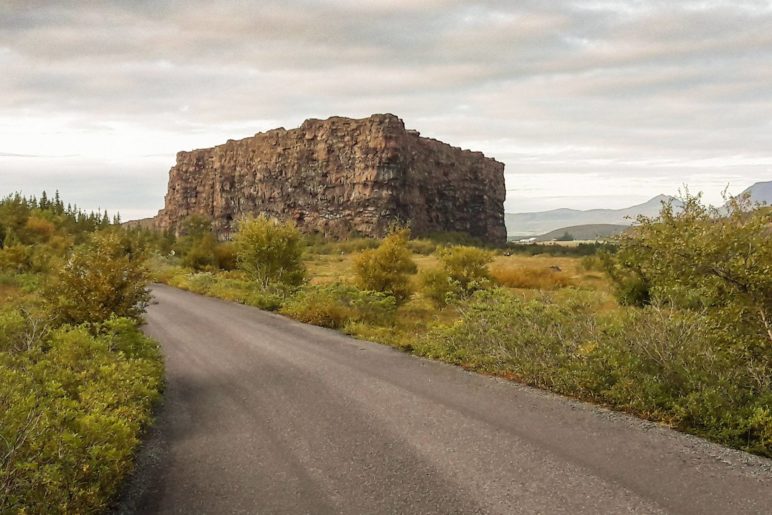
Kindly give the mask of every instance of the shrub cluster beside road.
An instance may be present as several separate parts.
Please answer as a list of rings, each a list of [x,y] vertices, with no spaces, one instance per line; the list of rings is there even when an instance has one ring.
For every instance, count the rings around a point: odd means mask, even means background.
[[[50,201],[45,194],[38,199],[13,196],[0,200],[0,401],[0,513],[91,513],[105,510],[130,468],[144,427],[150,422],[153,403],[159,396],[163,378],[163,367],[158,346],[139,332],[138,321],[150,296],[146,287],[149,272],[144,265],[145,245],[120,229],[104,215],[88,214],[63,204],[58,195]]]
[[[188,232],[177,242],[170,241],[152,263],[156,280],[181,288],[276,311],[301,321],[340,330],[357,337],[385,343],[419,354],[621,409],[738,448],[768,456],[772,453],[772,334],[769,327],[772,285],[771,211],[767,208],[751,205],[739,198],[730,201],[727,213],[705,207],[698,197],[686,197],[682,211],[666,207],[659,218],[638,220],[636,227],[611,244],[582,250],[583,258],[556,255],[553,248],[540,255],[530,246],[526,255],[446,240],[410,240],[407,229],[396,229],[382,241],[359,239],[331,243],[304,238],[290,225],[262,218],[244,220],[232,243],[218,243],[203,220],[194,220],[198,233]],[[189,259],[186,248],[196,248],[198,266]]]

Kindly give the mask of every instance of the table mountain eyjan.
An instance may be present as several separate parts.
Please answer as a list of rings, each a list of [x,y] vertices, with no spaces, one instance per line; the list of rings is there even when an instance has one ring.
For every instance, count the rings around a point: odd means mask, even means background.
[[[492,244],[503,244],[506,239],[503,202],[505,198],[504,165],[477,152],[457,148],[406,129],[402,120],[392,114],[377,114],[363,119],[335,117],[324,120],[308,119],[297,129],[279,128],[210,148],[177,153],[177,163],[171,168],[164,209],[159,212],[154,222],[159,228],[176,230],[183,219],[192,214],[202,214],[212,219],[215,231],[222,237],[228,236],[235,221],[242,215],[264,213],[281,219],[294,221],[302,231],[337,238],[354,235],[381,237],[394,222],[409,224],[416,237],[442,231],[464,232]]]

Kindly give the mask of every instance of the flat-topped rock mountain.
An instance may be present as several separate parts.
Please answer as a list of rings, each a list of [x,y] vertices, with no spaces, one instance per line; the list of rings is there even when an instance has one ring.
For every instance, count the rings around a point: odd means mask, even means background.
[[[178,153],[176,164],[170,170],[165,205],[154,220],[157,228],[178,230],[182,220],[193,214],[201,214],[210,218],[217,233],[226,238],[241,215],[264,213],[281,219],[294,221],[302,231],[341,239],[352,235],[381,237],[394,222],[408,224],[416,236],[445,231],[462,232],[498,246],[506,241],[503,203],[505,199],[504,165],[480,153],[461,149],[433,139],[422,137],[417,131],[407,130],[402,120],[392,114],[377,114],[363,119],[335,117],[324,120],[308,119],[299,128],[288,130],[280,128],[210,148]]]

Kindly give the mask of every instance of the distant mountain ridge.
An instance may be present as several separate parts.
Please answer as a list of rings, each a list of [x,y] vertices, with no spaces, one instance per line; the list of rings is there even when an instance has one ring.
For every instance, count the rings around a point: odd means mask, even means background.
[[[637,216],[642,215],[650,217],[658,216],[664,203],[671,200],[674,206],[680,206],[680,201],[674,197],[663,195],[658,195],[644,203],[621,209],[602,209],[580,210],[563,208],[540,212],[518,213],[505,213],[505,223],[508,235],[516,235],[529,236],[542,235],[558,229],[575,226],[592,225],[631,225]]]
[[[604,240],[621,233],[628,229],[630,225],[614,224],[591,224],[589,225],[583,225],[564,227],[535,237],[537,241],[548,241],[557,240],[567,234],[575,240],[586,240],[590,241],[597,240]]]
[[[767,181],[765,182],[758,182],[745,189],[741,194],[750,194],[750,199],[754,202],[765,203],[772,206],[772,181]]]

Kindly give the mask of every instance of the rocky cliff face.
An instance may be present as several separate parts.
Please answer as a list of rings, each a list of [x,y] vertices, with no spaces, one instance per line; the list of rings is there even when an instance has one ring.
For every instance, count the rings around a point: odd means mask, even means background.
[[[211,148],[178,153],[176,165],[171,168],[165,206],[155,219],[158,227],[176,229],[185,217],[197,213],[210,217],[217,232],[227,237],[235,221],[244,214],[263,213],[296,223],[302,231],[338,238],[354,235],[383,236],[393,221],[408,223],[416,236],[442,231],[464,232],[493,244],[503,244],[506,239],[503,204],[505,198],[504,165],[477,152],[462,150],[405,129],[403,121],[393,115],[385,114],[362,119],[335,117],[324,120],[308,119],[296,130],[277,129]]]

